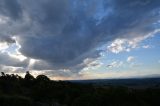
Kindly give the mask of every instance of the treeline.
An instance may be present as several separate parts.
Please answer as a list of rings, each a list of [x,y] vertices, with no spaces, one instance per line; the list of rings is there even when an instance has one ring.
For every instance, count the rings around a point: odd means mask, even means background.
[[[63,81],[56,81],[50,80],[47,76],[43,75],[39,75],[35,78],[28,72],[26,72],[26,74],[24,78],[21,77],[17,75],[12,74],[10,75],[2,72],[0,78],[0,106],[160,106],[160,89],[131,89],[124,87],[115,87],[111,86],[109,87],[95,86],[88,84],[82,84],[74,83]]]

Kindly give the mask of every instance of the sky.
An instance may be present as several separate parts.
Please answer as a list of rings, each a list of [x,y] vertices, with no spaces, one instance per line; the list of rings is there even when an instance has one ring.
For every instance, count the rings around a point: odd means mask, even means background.
[[[158,76],[160,75],[160,6],[160,0],[0,0],[0,71],[11,74],[18,74],[24,76],[26,71],[28,71],[35,76],[40,74],[44,74],[55,80],[66,80],[89,79],[121,78],[149,77]]]

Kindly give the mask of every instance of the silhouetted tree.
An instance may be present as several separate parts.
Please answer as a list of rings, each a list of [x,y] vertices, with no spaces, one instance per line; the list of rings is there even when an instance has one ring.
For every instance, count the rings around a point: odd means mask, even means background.
[[[0,73],[2,74],[0,75],[5,76],[5,73],[3,72]]]
[[[36,78],[37,81],[50,81],[50,80],[47,76],[43,75],[38,75]]]
[[[27,71],[24,79],[27,80],[31,80],[29,81],[34,80],[34,77],[29,73],[31,72]]]

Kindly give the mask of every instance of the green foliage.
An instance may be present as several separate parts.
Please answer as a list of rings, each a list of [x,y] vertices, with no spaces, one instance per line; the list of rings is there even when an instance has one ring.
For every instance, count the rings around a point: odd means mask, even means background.
[[[43,75],[39,75],[35,78],[28,72],[26,72],[25,78],[23,78],[17,75],[12,74],[10,75],[2,72],[0,78],[0,106],[55,106],[108,106],[160,106],[160,100],[159,102],[160,94],[160,89],[133,89],[124,87],[104,86],[95,86],[88,84],[81,84],[62,81],[54,81],[50,80],[47,76]]]

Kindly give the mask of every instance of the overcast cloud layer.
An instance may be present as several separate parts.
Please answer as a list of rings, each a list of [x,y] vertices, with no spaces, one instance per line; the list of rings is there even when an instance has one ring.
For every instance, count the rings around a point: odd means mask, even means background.
[[[116,39],[133,39],[141,37],[142,38],[158,29],[155,23],[157,23],[160,16],[160,0],[0,0],[0,42],[14,43],[16,42],[22,47],[18,50],[26,57],[39,60],[34,64],[33,69],[38,70],[51,70],[68,69],[72,70],[76,72],[80,71],[83,67],[87,66],[84,62],[85,59],[90,58],[94,59],[100,57],[99,53],[102,52],[95,49],[100,46]],[[6,57],[7,56],[1,53],[0,54],[1,60],[0,65],[9,64],[1,57]],[[26,67],[26,62],[24,62],[18,65],[23,65],[23,63]],[[14,66],[16,64],[11,64],[12,60],[8,63]]]

